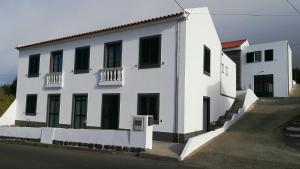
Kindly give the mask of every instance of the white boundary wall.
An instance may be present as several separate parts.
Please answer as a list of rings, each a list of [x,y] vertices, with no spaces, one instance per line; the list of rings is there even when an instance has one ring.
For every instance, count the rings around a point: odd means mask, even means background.
[[[242,95],[246,96],[245,97],[243,108],[242,108],[238,110],[238,114],[235,114],[230,121],[225,122],[224,126],[223,127],[213,131],[194,137],[190,138],[184,148],[184,149],[179,158],[180,162],[186,158],[203,146],[211,140],[218,136],[227,130],[236,122],[243,116],[247,113],[246,112],[258,99],[252,90],[248,89],[248,90],[240,92],[238,92],[238,97],[243,97]]]
[[[94,144],[110,145],[127,147],[131,147],[148,149],[152,149],[152,140],[153,126],[148,126],[148,116],[138,116],[144,118],[144,131],[124,130],[104,130],[82,129],[73,129],[51,128],[43,128],[21,127],[0,127],[0,136],[7,137],[21,138],[34,139],[40,139],[40,142],[46,144],[51,144],[54,140],[58,141],[83,143]]]

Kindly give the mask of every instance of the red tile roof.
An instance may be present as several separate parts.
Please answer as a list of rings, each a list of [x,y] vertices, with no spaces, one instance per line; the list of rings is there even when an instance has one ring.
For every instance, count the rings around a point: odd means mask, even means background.
[[[131,27],[148,23],[162,20],[166,19],[173,18],[180,16],[184,14],[183,12],[178,12],[180,13],[175,13],[163,16],[153,18],[139,21],[134,22],[126,24],[110,27],[102,29],[99,29],[94,31],[86,32],[78,34],[67,36],[49,40],[39,42],[25,45],[17,46],[16,49],[23,49],[25,48],[37,46],[60,41],[73,39],[86,36],[97,34],[99,33],[112,31],[129,27]]]
[[[225,49],[239,47],[245,42],[247,41],[247,39],[244,39],[240,40],[226,42],[222,42],[222,48]]]

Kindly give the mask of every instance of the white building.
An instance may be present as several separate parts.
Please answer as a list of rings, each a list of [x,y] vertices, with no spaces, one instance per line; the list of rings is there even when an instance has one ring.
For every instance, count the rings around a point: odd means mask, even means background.
[[[75,128],[126,130],[130,129],[132,116],[139,115],[154,115],[154,131],[153,136],[155,140],[176,141],[184,142],[191,137],[206,132],[210,122],[215,121],[230,108],[236,96],[235,75],[235,64],[222,51],[222,47],[207,7],[195,9],[187,9],[188,13],[178,13],[80,34],[17,47],[19,54],[17,98],[17,111],[15,125],[20,126]]]
[[[237,89],[245,89],[249,88],[253,90],[257,96],[262,97],[289,97],[289,92],[293,86],[292,73],[292,52],[290,47],[288,41],[282,41],[266,43],[258,44],[249,44],[247,40],[241,40],[222,43],[223,47],[223,51],[237,64]]]

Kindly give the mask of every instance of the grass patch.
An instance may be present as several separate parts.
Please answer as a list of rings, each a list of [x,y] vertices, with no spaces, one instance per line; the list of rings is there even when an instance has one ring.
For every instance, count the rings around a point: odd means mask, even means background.
[[[6,93],[4,91],[1,87],[0,89],[0,117],[2,116],[4,112],[5,112],[15,99],[15,96],[11,95],[4,94]]]

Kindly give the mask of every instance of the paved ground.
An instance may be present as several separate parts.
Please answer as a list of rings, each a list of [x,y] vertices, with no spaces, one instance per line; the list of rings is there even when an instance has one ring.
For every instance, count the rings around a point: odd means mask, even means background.
[[[239,168],[248,169],[252,168],[271,169],[300,169],[300,151],[288,146],[285,142],[280,130],[283,124],[300,113],[300,98],[295,98],[291,99],[264,99],[256,105],[254,109],[229,130],[218,137],[205,147],[189,159],[184,162],[196,166],[210,169],[235,169]]]
[[[196,168],[198,167],[189,167],[188,164],[184,164],[175,162],[166,162],[162,161],[146,160],[136,157],[130,155],[116,154],[107,153],[99,152],[94,152],[74,150],[55,148],[38,147],[27,145],[20,145],[6,144],[0,143],[0,168],[3,169],[128,169],[126,168],[135,169],[159,169]]]
[[[296,84],[291,91],[290,94],[291,97],[300,97],[300,84]]]

